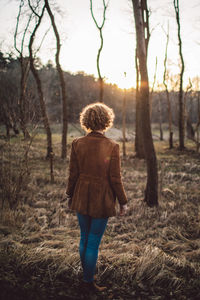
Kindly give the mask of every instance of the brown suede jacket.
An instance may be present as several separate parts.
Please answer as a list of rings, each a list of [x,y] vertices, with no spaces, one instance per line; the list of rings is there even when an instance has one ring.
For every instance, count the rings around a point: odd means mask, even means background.
[[[91,132],[85,136],[75,139],[72,143],[69,171],[69,175],[66,193],[72,198],[71,209],[82,214],[91,216],[95,218],[99,218],[110,217],[116,215],[116,210],[115,206],[116,205],[116,196],[121,206],[127,203],[127,199],[121,179],[120,166],[119,145],[114,141],[106,137],[102,134],[98,132]]]

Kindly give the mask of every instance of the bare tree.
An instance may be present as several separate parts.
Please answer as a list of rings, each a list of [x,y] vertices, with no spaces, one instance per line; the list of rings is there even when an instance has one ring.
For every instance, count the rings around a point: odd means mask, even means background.
[[[150,121],[149,100],[149,86],[147,64],[147,49],[145,37],[145,31],[144,16],[141,15],[146,13],[145,20],[148,20],[147,13],[147,1],[145,0],[141,2],[140,0],[132,0],[135,22],[136,31],[137,47],[137,54],[139,62],[140,84],[140,103],[141,101],[140,111],[142,131],[142,137],[145,155],[147,166],[147,181],[145,193],[145,202],[150,206],[158,205],[158,179],[157,164],[157,160],[153,143]],[[149,34],[147,29],[146,36]],[[146,9],[142,10],[144,6]]]
[[[52,137],[48,116],[46,110],[41,80],[37,71],[34,64],[33,48],[33,44],[35,37],[37,31],[41,23],[42,19],[44,15],[45,7],[45,5],[43,6],[42,11],[40,15],[36,13],[30,3],[30,0],[27,1],[29,1],[29,5],[32,11],[34,11],[34,12],[38,19],[34,28],[31,34],[28,47],[29,49],[30,64],[30,68],[34,77],[36,82],[37,88],[40,104],[41,112],[44,126],[46,131],[47,137],[47,151],[46,158],[50,158],[51,161],[53,157],[52,139]],[[53,177],[52,180],[53,182]]]
[[[90,0],[90,8],[92,17],[96,26],[99,31],[101,43],[100,44],[100,48],[98,49],[97,58],[97,68],[99,79],[99,86],[100,90],[99,95],[99,101],[102,102],[103,102],[103,79],[101,75],[100,68],[100,63],[99,65],[100,60],[100,56],[103,46],[103,35],[102,31],[105,23],[106,17],[106,10],[108,6],[108,3],[106,6],[105,0],[101,0],[103,1],[103,19],[101,25],[98,25],[96,18],[94,17],[93,8],[93,2],[94,1]]]
[[[161,95],[159,92],[158,99],[158,111],[159,123],[160,139],[162,142],[163,140],[163,136],[162,121],[162,108],[161,101],[162,97],[161,99]]]
[[[139,76],[139,65],[138,60],[137,49],[136,47],[135,56],[136,75],[136,102],[135,100],[136,106],[136,110],[135,129],[135,147],[136,157],[140,158],[141,159],[145,158],[144,148],[142,139],[141,124],[140,115],[141,107],[140,109],[139,84],[140,79]]]
[[[192,121],[191,120],[190,115],[187,109],[187,104],[188,94],[191,92],[192,88],[192,83],[190,77],[189,79],[189,83],[184,94],[183,100],[184,108],[184,117],[185,123],[184,128],[186,128],[187,136],[190,139],[194,139],[195,137],[195,133],[194,129],[192,125]]]
[[[171,104],[169,92],[167,82],[167,56],[168,52],[169,34],[169,23],[168,25],[168,29],[166,34],[167,38],[165,51],[164,66],[163,83],[165,87],[166,95],[167,99],[168,111],[168,120],[169,138],[169,148],[172,149],[173,147],[173,134],[172,121],[172,117]]]
[[[198,119],[196,127],[197,139],[197,153],[199,152],[200,144],[200,136],[199,132],[200,124],[200,93],[198,90],[198,97],[197,101],[199,102],[197,102],[198,108]]]
[[[17,124],[20,118],[19,113],[19,104],[18,106],[19,101],[18,92],[17,94],[18,86],[18,82],[17,77],[18,75],[14,72],[13,71],[12,66],[9,65],[13,63],[5,63],[5,67],[1,69],[0,74],[0,87],[1,85],[0,93],[0,118],[1,122],[5,125],[6,129],[6,136],[8,140],[10,137],[10,129],[12,129],[14,133],[15,134],[19,134],[19,130],[18,129]],[[18,70],[18,65],[17,68]]]
[[[30,66],[29,62],[29,58],[25,58],[23,54],[24,43],[26,34],[30,24],[30,22],[32,18],[32,14],[30,14],[27,24],[24,31],[23,30],[23,35],[21,41],[21,45],[19,49],[17,45],[17,40],[19,40],[18,34],[18,30],[21,13],[22,9],[24,5],[24,1],[22,0],[20,2],[15,31],[14,36],[14,46],[19,55],[19,59],[21,70],[20,90],[19,103],[19,110],[20,114],[19,123],[25,139],[29,139],[30,135],[27,129],[26,122],[27,124],[26,111],[26,106],[27,102],[26,95],[26,88],[27,82]]]
[[[155,65],[154,78],[151,91],[150,94],[150,100],[149,98],[150,106],[150,120],[152,116],[152,101],[153,97],[154,89],[156,82],[157,68],[157,55],[156,57],[156,61]]]
[[[31,145],[33,141],[35,135],[32,135],[29,140],[26,140],[25,145],[23,142],[23,147],[24,148],[20,147],[21,153],[20,158],[15,157],[15,166],[13,169],[12,160],[12,154],[15,155],[14,153],[16,150],[13,146],[9,141],[1,145],[2,149],[1,153],[0,166],[0,184],[1,188],[0,193],[1,213],[3,214],[4,205],[8,203],[10,210],[15,210],[19,204],[23,197],[21,193],[27,188],[28,181],[30,177],[30,171],[28,167],[28,157]]]
[[[60,38],[55,21],[54,16],[49,5],[49,4],[48,0],[45,0],[45,5],[48,13],[51,20],[52,26],[56,37],[57,45],[57,50],[55,58],[56,62],[57,71],[58,71],[61,89],[62,95],[62,107],[63,119],[62,138],[62,145],[61,158],[65,159],[67,154],[67,130],[68,126],[67,111],[67,104],[66,89],[64,77],[62,69],[60,63],[59,58],[61,45],[60,42]]]
[[[135,130],[136,128],[135,139],[135,147],[136,157],[141,158],[145,158],[144,148],[143,144],[141,128],[142,124],[140,123],[142,122],[140,114],[141,108],[139,85],[140,78],[139,65],[139,63],[138,50],[136,46],[135,58],[136,72],[136,125]],[[145,46],[146,50],[146,55],[148,51],[148,46],[150,37],[149,24],[149,12],[147,8],[147,5],[146,0],[141,0],[141,6],[142,22],[144,29]]]
[[[184,61],[182,51],[182,43],[180,29],[180,25],[179,6],[179,0],[173,0],[174,4],[175,13],[176,15],[176,19],[178,27],[178,33],[179,49],[179,53],[181,61],[180,83],[179,90],[179,149],[182,150],[185,148],[184,143],[184,113],[183,94],[183,83],[184,65]]]
[[[193,127],[191,116],[191,113],[187,111],[187,103],[188,93],[191,92],[192,87],[192,83],[189,77],[189,83],[186,89],[186,91],[184,95],[184,118],[186,121],[186,126],[187,138],[194,142],[196,145],[196,149],[198,153],[200,145],[199,139],[199,135],[198,128],[200,124],[200,105],[199,96],[199,92],[197,92],[197,114],[198,112],[196,128]],[[196,133],[196,138],[195,135],[195,131]],[[190,100],[192,101],[192,97]]]
[[[160,94],[159,92],[158,99],[158,107],[157,105],[158,109],[157,111],[158,113],[159,123],[160,139],[162,141],[163,141],[163,137],[162,120],[162,110],[161,99],[162,99]],[[150,94],[150,98],[149,100],[150,104],[150,120],[152,120],[152,101],[153,97],[154,89],[156,82],[157,66],[157,55],[156,57],[156,61],[155,65],[154,78],[152,88]]]
[[[127,102],[126,95],[126,88],[124,88],[123,102],[122,113],[122,126],[123,142],[122,140],[123,148],[123,156],[125,159],[126,155],[126,100]],[[126,72],[124,72],[124,75],[126,79]]]

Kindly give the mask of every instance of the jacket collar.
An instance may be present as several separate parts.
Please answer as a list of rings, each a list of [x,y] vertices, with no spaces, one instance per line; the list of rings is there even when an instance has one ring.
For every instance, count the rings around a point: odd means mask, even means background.
[[[102,133],[95,131],[93,131],[89,133],[88,132],[87,136],[91,136],[100,137],[104,137],[106,136]]]

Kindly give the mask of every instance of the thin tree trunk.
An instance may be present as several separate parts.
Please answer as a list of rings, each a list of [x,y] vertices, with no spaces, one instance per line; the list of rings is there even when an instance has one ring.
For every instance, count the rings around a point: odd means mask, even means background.
[[[99,102],[103,102],[103,100],[104,84],[103,79],[101,75],[100,68],[100,58],[101,52],[103,48],[103,35],[102,33],[103,27],[105,23],[105,17],[107,6],[105,3],[105,0],[101,0],[103,1],[103,8],[104,6],[103,15],[103,20],[101,25],[99,26],[94,16],[93,9],[93,4],[92,0],[90,0],[90,8],[92,17],[96,26],[99,31],[100,37],[100,46],[98,50],[97,57],[97,69],[99,80]]]
[[[26,101],[25,96],[26,88],[26,84],[29,71],[29,62],[24,62],[24,58],[21,56],[20,60],[21,70],[20,90],[19,108],[20,114],[20,125],[25,139],[30,139],[30,135],[27,129],[26,123],[27,125],[26,116]]]
[[[172,149],[173,147],[173,136],[172,121],[171,103],[169,96],[169,92],[167,88],[166,89],[167,100],[168,106],[168,116],[169,132],[169,148]]]
[[[100,102],[103,102],[103,94],[104,90],[103,79],[101,75],[100,68],[100,55],[103,48],[103,40],[102,27],[97,27],[99,28],[100,36],[101,43],[100,44],[100,48],[98,49],[97,60],[97,68],[99,79],[99,98]]]
[[[126,155],[126,89],[124,89],[123,105],[122,114],[122,125],[123,141],[123,156],[125,159]]]
[[[29,17],[27,24],[23,33],[23,36],[21,41],[21,45],[20,49],[18,48],[17,43],[17,39],[19,23],[20,20],[22,7],[24,6],[24,1],[21,0],[20,3],[19,8],[16,25],[14,36],[14,46],[19,55],[19,59],[21,70],[20,88],[20,92],[19,103],[18,102],[19,108],[19,115],[20,113],[19,123],[24,136],[24,139],[30,139],[30,135],[27,128],[26,123],[27,125],[26,114],[26,98],[25,94],[26,90],[26,85],[29,72],[29,61],[23,57],[23,54],[24,42],[27,31],[29,27],[32,16],[32,13]]]
[[[159,123],[160,138],[161,141],[163,141],[163,136],[162,121],[162,113],[161,98],[159,94],[158,103],[158,109]]]
[[[189,77],[189,83],[186,90],[184,94],[183,100],[184,110],[183,108],[184,112],[184,119],[185,123],[184,128],[186,128],[187,136],[187,138],[191,139],[195,139],[195,132],[193,127],[192,124],[190,116],[190,113],[187,112],[187,100],[189,91],[192,89],[192,83]]]
[[[200,140],[199,128],[200,126],[200,94],[198,91],[198,100],[197,98],[198,104],[197,102],[198,108],[198,119],[196,128],[197,136],[197,146],[196,150],[198,154],[199,151],[200,143],[199,139]]]
[[[61,158],[65,159],[67,155],[67,131],[68,127],[67,110],[67,104],[66,89],[63,71],[62,70],[59,59],[61,45],[60,44],[60,37],[58,32],[57,27],[55,23],[55,20],[50,7],[49,4],[48,0],[45,0],[45,5],[48,13],[50,17],[53,28],[56,38],[57,44],[56,61],[56,65],[59,76],[60,83],[61,87],[62,97],[62,104],[63,119],[62,138],[62,145]]]
[[[135,147],[136,157],[138,157],[140,159],[144,159],[145,157],[144,149],[143,144],[141,129],[140,112],[140,102],[139,83],[139,69],[137,53],[137,49],[136,49],[135,53],[135,57],[136,75],[136,109],[135,134]]]
[[[6,137],[8,141],[10,138],[10,127],[8,123],[6,122],[5,126],[6,124]]]
[[[42,12],[40,16],[38,16],[38,21],[31,35],[29,43],[29,50],[30,64],[30,68],[32,72],[36,82],[38,93],[40,104],[41,111],[43,123],[46,131],[47,139],[47,151],[46,158],[52,158],[53,154],[52,141],[52,136],[48,118],[47,114],[46,109],[44,98],[41,81],[37,71],[34,65],[33,51],[32,48],[36,32],[40,25],[45,9],[45,5],[42,10]]]
[[[180,26],[179,7],[179,0],[174,0],[174,7],[176,15],[176,19],[178,27],[178,31],[179,49],[179,53],[181,61],[180,83],[179,92],[179,149],[182,150],[185,148],[184,143],[184,129],[185,125],[184,118],[184,113],[183,94],[183,79],[184,67],[184,63],[182,51],[182,43],[180,31]]]
[[[155,70],[154,75],[154,79],[150,95],[149,104],[150,102],[150,120],[152,120],[152,104],[154,89],[156,81],[157,66],[157,58],[156,56]]]
[[[100,74],[99,76],[99,102],[103,102],[104,87],[104,82],[102,77],[101,76]]]
[[[186,120],[187,137],[189,139],[190,139],[194,140],[195,138],[195,133],[194,129],[192,125],[191,119],[189,115],[187,115]]]
[[[150,122],[149,99],[149,88],[147,66],[147,51],[145,43],[145,36],[143,20],[142,16],[142,12],[139,0],[132,0],[134,11],[135,22],[137,42],[137,47],[139,62],[139,70],[141,79],[140,90],[140,95],[141,107],[140,114],[141,112],[142,130],[142,136],[146,161],[147,165],[147,181],[145,193],[145,202],[150,206],[158,205],[158,183],[157,164],[157,160],[155,152],[151,130]]]
[[[167,39],[165,51],[164,66],[163,83],[165,87],[166,95],[167,99],[168,111],[168,121],[169,139],[169,148],[172,149],[173,147],[173,133],[172,122],[172,118],[171,103],[169,95],[168,86],[166,81],[167,71],[167,54],[168,50],[169,36],[169,23],[168,26],[168,30],[166,35],[167,37]]]
[[[137,47],[135,50],[135,59],[136,75],[136,83],[135,100],[135,147],[136,157],[138,154],[139,149],[138,144],[138,137],[139,121],[138,115],[139,113],[139,82],[139,72],[138,68],[137,53]]]

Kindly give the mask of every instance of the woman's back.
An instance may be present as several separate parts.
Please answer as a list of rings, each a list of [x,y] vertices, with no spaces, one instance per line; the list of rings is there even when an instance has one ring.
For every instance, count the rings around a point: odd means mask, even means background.
[[[122,182],[121,181],[119,150],[119,145],[115,142],[105,137],[102,133],[96,132],[90,132],[87,136],[76,139],[72,142],[72,147],[70,163],[70,177],[69,177],[67,194],[72,195],[72,204],[70,208],[80,213],[88,215],[96,218],[116,216],[116,207],[115,209],[116,196],[121,205],[125,204],[127,201]]]
[[[103,134],[96,132],[90,132],[87,136],[79,138],[80,139],[75,140],[74,144],[74,148],[76,155],[78,163],[79,169],[79,173],[93,177],[108,178],[109,172],[110,161],[113,149],[116,143],[110,139],[106,138]]]

